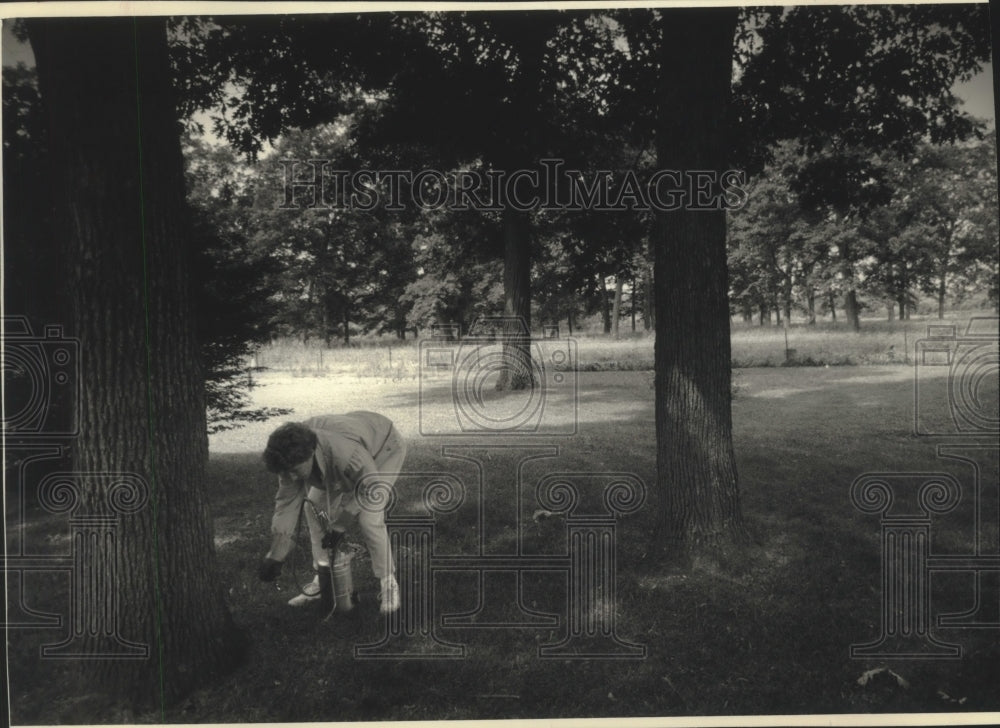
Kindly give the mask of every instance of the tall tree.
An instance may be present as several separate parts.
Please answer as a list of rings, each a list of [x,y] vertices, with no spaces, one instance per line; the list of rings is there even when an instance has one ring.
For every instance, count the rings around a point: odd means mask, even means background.
[[[685,548],[709,546],[744,535],[732,437],[729,314],[726,257],[726,219],[724,210],[681,210],[660,213],[654,238],[656,399],[657,473],[661,514],[658,541]],[[737,16],[736,8],[678,9],[661,14],[660,79],[656,89],[658,106],[657,159],[661,170],[726,170],[728,144],[726,121],[731,88],[732,56]]]
[[[976,144],[952,145],[941,147],[922,145],[905,170],[910,189],[906,199],[900,200],[899,206],[913,217],[909,242],[926,247],[930,264],[918,273],[918,283],[923,291],[937,299],[937,318],[943,318],[948,289],[962,279],[974,282],[979,276],[981,265],[996,260],[998,243],[997,236],[998,219],[997,214],[996,140],[995,131],[986,139]]]
[[[494,259],[482,260],[474,246],[445,238],[446,233],[436,232],[429,235],[418,235],[413,242],[411,254],[420,268],[419,274],[406,288],[402,298],[408,306],[407,322],[411,328],[428,330],[435,323],[457,324],[461,335],[469,332],[474,321],[479,317],[493,315],[503,307],[502,263]]]
[[[651,23],[648,11],[624,12],[615,16],[626,32],[628,50],[615,95],[620,114],[629,115],[640,124],[651,119],[646,101],[652,73],[659,73],[655,123],[659,166],[666,169],[723,171],[738,165],[753,173],[768,160],[770,146],[783,139],[798,140],[809,151],[827,150],[831,160],[844,145],[908,152],[926,135],[936,142],[964,138],[976,130],[975,122],[961,112],[950,90],[954,82],[980,69],[991,48],[983,6],[854,6],[777,8],[742,11],[738,33],[734,9],[669,9],[661,11],[661,27]],[[655,241],[657,440],[662,536],[685,548],[743,535],[731,433],[729,325],[725,252],[725,220],[720,212],[681,210],[660,215]],[[835,203],[850,185],[838,185],[823,203]],[[658,71],[651,71],[650,57],[658,58]]]
[[[203,380],[191,307],[187,216],[177,114],[173,98],[163,19],[117,19],[28,20],[27,27],[37,64],[40,92],[44,102],[61,252],[69,264],[68,288],[74,307],[72,331],[80,339],[80,388],[79,435],[73,446],[74,468],[82,473],[137,473],[149,484],[150,504],[120,524],[118,547],[119,570],[114,580],[122,637],[151,647],[145,660],[97,660],[86,663],[86,674],[119,693],[140,701],[166,701],[179,696],[232,665],[239,642],[217,580],[211,521],[204,484],[207,449]],[[107,493],[82,477],[83,498],[91,508],[100,509]]]
[[[845,306],[848,321],[856,332],[860,330],[859,264],[870,252],[869,240],[858,233],[859,228],[875,210],[888,204],[892,195],[885,164],[875,153],[867,150],[839,149],[832,153],[819,153],[805,160],[792,182],[792,188],[796,193],[800,203],[810,214],[814,222],[827,224],[839,232],[836,245],[830,247],[835,251],[839,276],[846,291]]]
[[[734,292],[742,304],[783,311],[786,321],[790,319],[794,287],[799,284],[804,284],[812,266],[812,256],[807,250],[807,239],[798,203],[787,184],[788,164],[787,155],[783,155],[782,162],[768,166],[765,174],[755,181],[748,191],[748,201],[745,207],[730,214],[729,239],[729,268],[739,286]]]
[[[509,173],[539,169],[539,160],[556,155],[570,162],[587,155],[582,142],[603,126],[599,118],[606,101],[596,89],[611,82],[601,63],[613,47],[610,29],[587,13],[517,12],[382,14],[359,16],[284,17],[265,28],[261,21],[244,19],[217,20],[209,32],[188,33],[200,46],[178,54],[178,67],[196,69],[199,80],[188,85],[193,105],[225,110],[217,119],[218,129],[242,149],[252,151],[290,127],[311,125],[359,107],[358,143],[379,150],[384,167],[418,169],[422,163],[444,171],[460,165]],[[536,237],[531,213],[510,197],[514,190],[501,183],[492,202],[499,208],[502,233],[499,252],[504,262],[504,314],[531,324],[531,261]],[[522,336],[505,341],[505,365],[496,385],[503,390],[531,387],[530,342]],[[262,48],[281,48],[264,66],[259,62]],[[243,89],[241,95],[229,96],[223,81],[231,80]],[[196,58],[203,53],[212,61],[199,67]]]
[[[343,126],[330,124],[303,130],[292,130],[282,137],[266,160],[257,163],[262,177],[256,189],[253,246],[281,258],[283,268],[281,298],[284,322],[296,333],[305,336],[320,335],[328,344],[338,330],[347,345],[353,326],[398,331],[405,321],[405,312],[399,305],[400,296],[415,274],[415,266],[407,258],[413,211],[391,212],[379,207],[365,211],[349,204],[352,191],[332,182],[314,189],[307,186],[297,194],[295,184],[304,166],[306,180],[313,180],[310,164],[297,164],[293,160],[323,160],[339,170],[360,166]]]

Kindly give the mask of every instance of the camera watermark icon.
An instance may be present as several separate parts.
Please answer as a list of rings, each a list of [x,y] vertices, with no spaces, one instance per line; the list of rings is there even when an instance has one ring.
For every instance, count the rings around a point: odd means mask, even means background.
[[[25,496],[34,468],[44,462],[57,459],[62,449],[56,446],[18,446],[23,454],[16,466],[18,475],[15,487],[18,500],[16,512],[20,522],[15,525],[18,536],[13,549],[9,543],[1,562],[9,586],[17,589],[16,613],[2,625],[9,629],[41,629],[69,627],[69,633],[61,641],[42,645],[42,659],[104,660],[109,659],[147,659],[150,652],[149,645],[128,640],[120,631],[120,610],[116,581],[124,570],[117,538],[122,517],[133,515],[147,506],[150,490],[145,480],[135,473],[85,472],[66,471],[45,474],[37,485],[38,504],[49,514],[68,515],[70,552],[61,554],[46,553],[31,549],[25,534],[27,527]],[[33,573],[63,573],[70,579],[66,615],[42,612],[30,607],[27,576]]]
[[[401,608],[385,617],[384,632],[377,642],[355,646],[355,659],[463,659],[468,646],[457,638],[446,639],[440,632],[445,629],[459,635],[466,630],[549,629],[551,641],[537,646],[539,659],[645,659],[646,647],[623,639],[617,632],[617,520],[640,509],[645,502],[645,485],[636,475],[625,473],[555,472],[540,477],[534,485],[535,503],[551,516],[560,516],[562,550],[541,554],[525,547],[522,494],[527,463],[559,454],[557,448],[504,446],[490,447],[444,447],[441,455],[460,459],[476,467],[478,499],[470,498],[467,485],[451,473],[421,474],[421,513],[389,513],[386,520],[393,549],[409,554],[398,562]],[[437,545],[438,529],[464,505],[476,505],[480,539],[476,552],[446,553]],[[439,600],[435,577],[452,571],[476,574],[477,602],[473,610],[447,614]],[[565,590],[561,613],[548,613],[526,606],[524,577],[528,573],[565,579]],[[488,461],[504,456],[517,456],[516,476],[489,472]],[[580,506],[585,497],[600,494],[600,506],[591,510]],[[485,517],[494,512],[494,502],[507,517],[503,519]],[[515,542],[504,546],[500,534],[515,533]]]
[[[79,340],[64,336],[62,326],[46,325],[41,336],[34,335],[27,318],[22,316],[3,317],[3,353],[4,399],[3,432],[8,437],[24,438],[65,437],[77,435],[78,427]]]
[[[932,325],[928,327],[927,337],[915,343],[914,428],[917,435],[952,437],[967,437],[975,435],[1000,436],[1000,399],[997,392],[1000,379],[1000,337],[998,333],[998,317],[975,317],[970,320],[966,332],[960,336],[953,325]]]
[[[533,339],[525,321],[519,317],[482,317],[475,322],[467,335],[454,343],[444,341],[439,337],[421,341],[419,345],[419,421],[421,434],[427,436],[478,435],[500,433],[515,435],[564,436],[576,434],[578,421],[577,349],[576,340],[551,338]],[[499,391],[496,384],[505,376],[521,377],[524,387]]]
[[[970,465],[973,475],[971,532],[974,544],[970,553],[937,553],[931,536],[934,517],[952,513],[967,496],[957,478],[945,472],[866,473],[855,480],[851,488],[851,501],[859,511],[880,515],[881,567],[881,608],[879,633],[874,641],[850,645],[851,658],[952,659],[961,657],[962,645],[942,640],[936,630],[952,628],[1000,629],[1000,544],[997,536],[1000,518],[995,506],[984,509],[986,503],[996,503],[998,484],[997,458],[1000,454],[1000,445],[966,444],[938,446],[938,457]],[[971,575],[970,608],[957,613],[933,615],[931,576],[946,573]]]

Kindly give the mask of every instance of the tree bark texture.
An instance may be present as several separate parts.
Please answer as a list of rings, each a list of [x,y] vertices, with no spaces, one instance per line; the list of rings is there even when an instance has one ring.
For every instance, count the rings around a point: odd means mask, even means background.
[[[532,221],[529,213],[511,204],[505,187],[502,197],[503,210],[501,219],[504,243],[504,281],[505,317],[523,320],[524,329],[515,332],[510,324],[508,332],[517,336],[504,336],[504,365],[496,384],[496,390],[521,390],[542,385],[534,380],[531,353],[531,252]],[[518,74],[508,90],[511,116],[520,120],[520,125],[507,125],[503,132],[506,136],[503,154],[492,160],[496,169],[530,169],[536,164],[543,148],[537,118],[543,105],[538,85],[547,45],[544,28],[531,22],[529,18],[524,20],[519,35],[524,44],[518,49]]]
[[[845,299],[845,312],[849,322],[855,332],[860,331],[860,309],[857,297],[856,289],[852,288],[847,291]]]
[[[603,325],[603,334],[610,334],[612,329],[611,304],[605,276],[602,273],[598,275],[600,285],[601,297],[601,309]]]
[[[938,309],[937,314],[938,319],[943,319],[944,317],[946,294],[946,268],[943,264],[941,273],[940,275],[937,296]]]
[[[644,280],[645,302],[643,311],[644,317],[644,328],[648,330],[655,327],[655,284],[652,266],[644,266]]]
[[[642,315],[643,329],[648,332],[652,327],[651,297],[652,277],[644,268],[643,272],[642,287],[643,302]]]
[[[503,341],[503,357],[504,367],[500,372],[496,385],[496,390],[520,390],[536,386],[532,372],[530,335],[531,319],[530,303],[531,291],[530,273],[531,247],[531,224],[529,213],[508,208],[501,213],[504,239],[504,281],[505,315],[511,323]],[[518,321],[523,322],[524,330],[513,325]]]
[[[107,690],[138,704],[168,703],[225,671],[238,657],[239,643],[217,578],[211,516],[205,490],[207,440],[202,373],[191,306],[187,221],[179,130],[172,94],[165,25],[163,19],[30,20],[29,31],[46,108],[59,242],[70,269],[67,289],[74,304],[73,328],[81,343],[79,435],[72,448],[85,509],[100,510],[109,498],[106,481],[86,473],[135,473],[148,485],[149,503],[120,520],[117,543],[118,568],[113,578],[121,637],[149,647],[148,657],[139,660],[99,659],[83,661],[84,672]]]
[[[620,337],[620,327],[621,309],[623,293],[623,279],[621,274],[617,274],[616,279],[612,311],[612,333],[615,339]]]
[[[633,333],[636,331],[636,306],[637,282],[634,275],[631,280],[630,307],[631,329]]]
[[[732,438],[731,403],[731,359],[725,212],[683,209],[658,214],[655,242],[656,328],[655,361],[657,448],[657,485],[660,512],[657,539],[683,551],[745,537]],[[736,8],[718,9],[672,9],[663,11],[657,142],[658,165],[661,170],[726,170],[725,114],[729,103]]]
[[[839,255],[841,264],[841,269],[848,286],[844,303],[845,314],[848,322],[855,331],[860,331],[860,312],[855,285],[855,273],[852,252],[847,242],[841,242]]]

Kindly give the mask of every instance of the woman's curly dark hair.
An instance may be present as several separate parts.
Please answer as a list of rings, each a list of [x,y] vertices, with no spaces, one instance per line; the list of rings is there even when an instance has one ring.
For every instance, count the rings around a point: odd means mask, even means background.
[[[286,423],[278,428],[270,435],[263,456],[265,466],[269,472],[277,474],[286,472],[306,460],[313,454],[318,442],[317,436],[311,429],[300,423]]]

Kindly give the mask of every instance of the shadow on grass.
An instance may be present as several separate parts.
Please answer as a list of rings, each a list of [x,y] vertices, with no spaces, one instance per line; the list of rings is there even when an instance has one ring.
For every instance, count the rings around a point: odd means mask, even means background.
[[[596,379],[580,392],[582,416],[576,436],[565,438],[411,438],[407,470],[452,472],[468,486],[466,504],[440,518],[435,554],[474,553],[481,548],[505,550],[518,543],[517,529],[501,529],[503,519],[520,519],[521,543],[532,553],[562,553],[566,531],[560,518],[534,522],[534,484],[549,471],[634,472],[651,489],[644,509],[621,520],[617,532],[617,630],[622,639],[647,646],[647,658],[635,661],[538,659],[537,647],[556,639],[567,627],[508,629],[438,629],[442,638],[467,644],[467,659],[442,661],[354,660],[353,646],[377,639],[384,627],[374,605],[375,582],[366,561],[355,565],[355,582],[364,599],[354,618],[319,623],[316,615],[284,606],[296,587],[287,573],[278,588],[257,582],[254,567],[266,549],[274,484],[255,454],[213,455],[208,472],[221,582],[236,621],[252,635],[248,663],[221,684],[209,686],[166,714],[167,722],[221,722],[507,718],[997,710],[1000,705],[994,687],[1000,675],[995,630],[939,630],[939,636],[964,648],[961,660],[852,660],[848,648],[877,637],[881,610],[879,523],[850,504],[849,486],[862,472],[950,472],[971,492],[971,471],[961,463],[937,458],[934,440],[912,437],[912,379],[891,370],[839,369],[790,374],[787,370],[745,371],[734,407],[735,437],[745,517],[753,539],[742,551],[725,552],[680,574],[643,562],[657,508],[652,393],[643,377]],[[11,693],[15,722],[100,722],[115,719],[111,708],[83,707],[65,686],[66,667],[38,660],[37,646],[57,635],[26,631],[10,635]],[[475,607],[478,588],[472,573],[438,575],[434,618]],[[524,578],[523,602],[541,611],[565,616],[565,576],[534,573]],[[931,549],[946,545],[956,553],[972,548],[972,506],[967,499],[935,524]],[[933,581],[934,614],[968,608],[973,596],[970,574]],[[525,465],[519,489],[510,477],[526,447],[554,444],[560,452]],[[862,673],[888,664],[910,684],[907,690],[890,681],[858,685]],[[34,606],[59,610],[67,585],[53,577]],[[475,464],[442,454],[442,446],[478,447],[483,479]],[[419,509],[416,488],[399,493],[399,508]],[[478,522],[482,494],[489,498],[488,529]],[[996,514],[996,487],[982,506]],[[443,392],[434,391],[434,407],[449,404]],[[160,721],[160,716],[139,716],[135,722]]]

